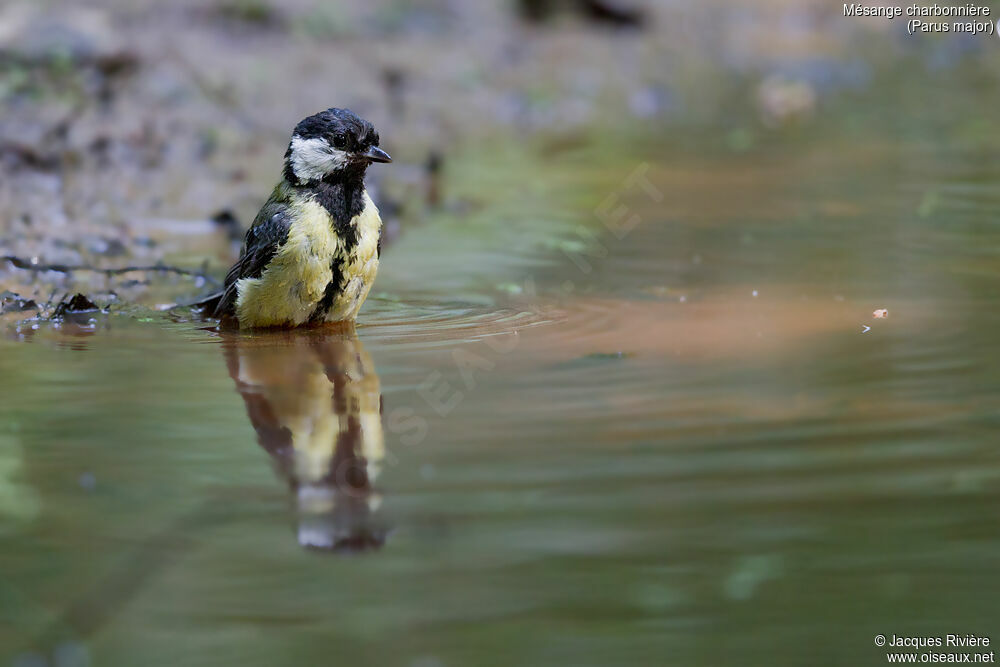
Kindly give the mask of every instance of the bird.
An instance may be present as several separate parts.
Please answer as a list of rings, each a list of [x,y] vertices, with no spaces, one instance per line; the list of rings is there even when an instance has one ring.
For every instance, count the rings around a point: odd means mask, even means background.
[[[382,224],[377,207],[367,193],[363,179],[371,163],[391,163],[393,158],[379,147],[380,137],[373,124],[348,109],[330,108],[303,119],[295,126],[285,155],[282,176],[245,235],[240,257],[227,274],[221,291],[195,304],[204,312],[225,322],[235,320],[239,329],[286,328],[354,321],[374,282],[380,262]]]

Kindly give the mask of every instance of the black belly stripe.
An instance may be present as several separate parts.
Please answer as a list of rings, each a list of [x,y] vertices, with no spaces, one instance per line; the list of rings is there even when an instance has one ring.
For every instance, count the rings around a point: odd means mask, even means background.
[[[314,310],[310,317],[310,322],[316,322],[323,319],[333,306],[335,300],[342,291],[344,287],[345,279],[343,271],[346,261],[345,257],[341,257],[333,260],[331,264],[332,278],[324,290],[324,294]]]
[[[356,220],[365,211],[365,192],[362,180],[344,183],[329,183],[324,181],[314,186],[313,190],[316,201],[331,215],[334,231],[343,244],[343,252],[331,262],[332,279],[325,288],[323,296],[310,316],[310,321],[314,322],[323,320],[346,285],[348,277],[344,276],[344,271],[354,255],[359,243],[359,231]]]
[[[343,243],[344,252],[331,262],[332,279],[325,288],[323,296],[310,316],[310,322],[322,321],[333,306],[334,302],[346,285],[347,280],[344,274],[345,267],[353,260],[359,241],[359,232],[356,222],[357,217],[355,214],[346,225],[342,225],[334,217],[335,231]],[[381,246],[381,229],[378,245]]]
[[[343,240],[344,246],[344,254],[348,256],[353,254],[359,242],[359,236],[357,227],[353,220],[345,229],[341,229],[338,225],[337,232],[338,236]]]

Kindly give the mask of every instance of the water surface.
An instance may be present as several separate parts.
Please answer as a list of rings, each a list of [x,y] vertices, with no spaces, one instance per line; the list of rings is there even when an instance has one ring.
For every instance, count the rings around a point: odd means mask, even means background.
[[[380,665],[875,664],[885,659],[871,641],[876,634],[994,633],[1000,489],[1000,347],[995,299],[1000,241],[998,172],[976,153],[866,139],[821,141],[752,156],[671,153],[656,143],[598,168],[583,148],[546,163],[553,180],[518,199],[439,214],[386,251],[381,275],[356,332],[220,334],[199,323],[102,317],[80,326],[22,325],[1,342],[0,461],[0,648],[12,664],[179,665],[376,664]],[[520,176],[507,172],[495,188],[516,187]]]

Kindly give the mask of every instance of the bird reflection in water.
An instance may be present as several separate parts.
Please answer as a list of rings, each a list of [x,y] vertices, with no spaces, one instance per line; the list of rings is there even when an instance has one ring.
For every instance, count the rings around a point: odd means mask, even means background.
[[[319,329],[243,334],[232,332],[222,334],[227,367],[245,404],[260,445],[269,453],[278,474],[289,483],[296,504],[298,541],[304,548],[337,552],[357,552],[380,548],[387,533],[377,513],[381,498],[372,486],[385,455],[379,380],[370,357],[352,328],[341,330]]]

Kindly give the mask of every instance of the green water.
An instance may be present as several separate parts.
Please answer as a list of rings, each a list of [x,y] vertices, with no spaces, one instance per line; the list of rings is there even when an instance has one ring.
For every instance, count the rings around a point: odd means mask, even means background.
[[[101,318],[81,327],[23,326],[0,343],[0,619],[0,655],[16,665],[365,665],[884,664],[874,635],[997,634],[1000,473],[1000,322],[995,302],[1000,253],[1000,168],[976,150],[866,138],[819,140],[741,155],[674,152],[655,142],[602,166],[585,147],[543,163],[550,178],[525,189],[514,159],[498,156],[464,178],[512,196],[433,215],[386,251],[378,284],[355,335],[332,333],[221,335],[195,323]]]

